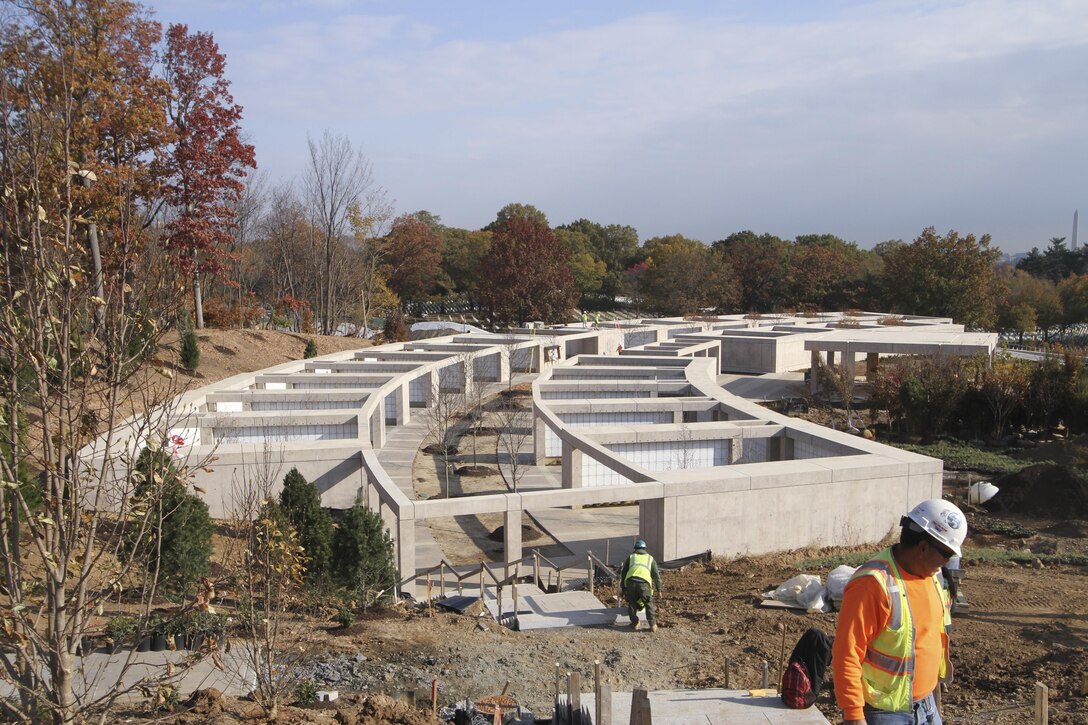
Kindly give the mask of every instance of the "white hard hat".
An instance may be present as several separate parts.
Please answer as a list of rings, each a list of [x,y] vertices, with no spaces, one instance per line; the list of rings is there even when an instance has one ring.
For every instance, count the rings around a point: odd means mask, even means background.
[[[908,519],[923,531],[953,551],[956,556],[962,556],[961,547],[967,535],[967,521],[962,511],[952,503],[939,499],[929,499],[917,505],[905,516],[902,524],[906,525]]]

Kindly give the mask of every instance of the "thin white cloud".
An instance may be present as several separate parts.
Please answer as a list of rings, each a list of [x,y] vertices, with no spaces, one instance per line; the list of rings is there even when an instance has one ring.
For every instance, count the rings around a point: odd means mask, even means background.
[[[1074,161],[1087,155],[1079,130],[1088,104],[1088,83],[1077,70],[1088,60],[1088,3],[969,0],[964,2],[879,0],[842,8],[834,16],[796,21],[666,11],[634,15],[575,29],[550,23],[463,36],[433,17],[416,17],[410,5],[311,0],[306,9],[270,4],[243,27],[215,32],[228,55],[230,77],[259,146],[263,133],[280,141],[331,126],[373,149],[396,196],[454,219],[482,212],[438,208],[485,198],[556,204],[553,220],[593,199],[599,208],[622,209],[627,198],[649,234],[680,230],[698,207],[705,238],[712,223],[727,232],[737,213],[770,225],[783,216],[783,205],[760,200],[761,193],[790,197],[814,219],[837,214],[877,240],[904,233],[880,233],[878,217],[903,213],[886,199],[909,199],[919,220],[957,195],[956,168],[987,175],[967,182],[1001,199],[1031,194],[1017,173],[1059,163],[1051,184],[1072,183],[1053,146],[1068,144],[1064,155]],[[487,22],[465,4],[460,26]],[[864,203],[836,206],[836,198],[849,195]],[[1006,214],[1007,202],[993,209],[994,220]]]

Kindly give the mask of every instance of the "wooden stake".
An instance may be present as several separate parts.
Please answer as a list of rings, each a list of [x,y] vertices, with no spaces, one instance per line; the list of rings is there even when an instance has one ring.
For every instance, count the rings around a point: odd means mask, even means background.
[[[652,714],[648,696],[648,691],[640,688],[633,691],[632,696],[632,704],[630,716],[629,725],[652,725]]]
[[[601,688],[601,671],[600,660],[594,660],[594,687],[595,709],[595,718],[594,722],[598,725],[602,722],[601,715],[601,703],[602,699]]]
[[[1079,696],[1083,696],[1088,695],[1088,673],[1082,675],[1082,679],[1077,691]]]
[[[783,622],[780,619],[778,626],[782,633],[780,652],[780,656],[778,660],[776,673],[780,677],[783,672],[784,656],[784,652],[786,644],[786,628]]]
[[[611,684],[607,683],[602,683],[600,687],[596,709],[596,718],[594,722],[599,724],[606,725],[612,722],[611,708],[612,696]]]
[[[432,718],[437,718],[437,677],[433,677],[431,685],[431,698]]]
[[[1035,688],[1035,725],[1048,725],[1049,721],[1049,706],[1048,702],[1049,698],[1049,688],[1044,684],[1040,683],[1036,683]]]
[[[575,713],[579,713],[581,708],[580,697],[581,682],[579,672],[570,672],[568,675],[568,702],[571,709],[571,717],[570,722],[574,723]]]
[[[558,713],[560,688],[560,664],[557,660],[555,664],[554,695],[554,706],[553,711]]]
[[[730,659],[727,655],[724,659],[723,668],[724,678],[723,689],[730,689]]]
[[[761,689],[767,689],[769,685],[769,664],[765,659],[762,663],[762,670]]]

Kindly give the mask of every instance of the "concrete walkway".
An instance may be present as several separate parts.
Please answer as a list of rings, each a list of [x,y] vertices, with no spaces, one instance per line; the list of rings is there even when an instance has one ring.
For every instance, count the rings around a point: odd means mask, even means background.
[[[77,697],[84,701],[93,702],[107,695],[116,683],[120,683],[119,690],[128,692],[123,698],[144,698],[139,685],[146,683],[153,694],[159,683],[173,685],[184,697],[195,690],[215,687],[225,694],[236,696],[248,695],[255,688],[256,678],[245,647],[239,643],[228,653],[216,653],[222,668],[218,667],[212,657],[184,651],[140,652],[126,650],[110,655],[101,650],[76,658],[76,677]],[[0,683],[0,697],[11,697],[15,689],[8,683]]]
[[[653,725],[831,725],[815,706],[804,710],[787,709],[777,694],[757,697],[744,690],[703,689],[654,691],[648,693]],[[611,719],[598,725],[627,725],[630,721],[632,692],[612,693],[611,704]],[[581,696],[582,705],[592,716],[595,712],[595,697],[592,692]],[[561,696],[561,702],[565,702],[565,696]]]

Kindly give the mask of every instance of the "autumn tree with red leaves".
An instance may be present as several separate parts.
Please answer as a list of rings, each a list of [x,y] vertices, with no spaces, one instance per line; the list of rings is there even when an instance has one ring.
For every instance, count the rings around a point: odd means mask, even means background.
[[[492,227],[493,237],[484,272],[485,284],[480,291],[480,298],[494,329],[525,321],[540,320],[549,323],[561,321],[568,315],[578,297],[571,269],[568,249],[544,222],[528,216],[514,215],[500,221]]]
[[[384,275],[390,289],[405,302],[420,299],[432,291],[441,269],[444,246],[443,237],[417,215],[405,214],[395,219],[385,241]]]
[[[180,272],[192,279],[196,328],[203,328],[201,277],[206,274],[220,275],[228,269],[232,239],[231,230],[236,223],[234,209],[244,191],[243,180],[248,170],[256,167],[254,147],[242,141],[240,125],[242,107],[234,102],[229,90],[230,83],[224,77],[225,59],[211,33],[189,32],[185,24],[172,24],[167,31],[167,45],[164,57],[165,75],[172,89],[167,113],[176,135],[175,142],[161,160],[166,174],[164,189],[167,202],[176,210],[176,215],[167,225],[166,247],[176,260]]]

